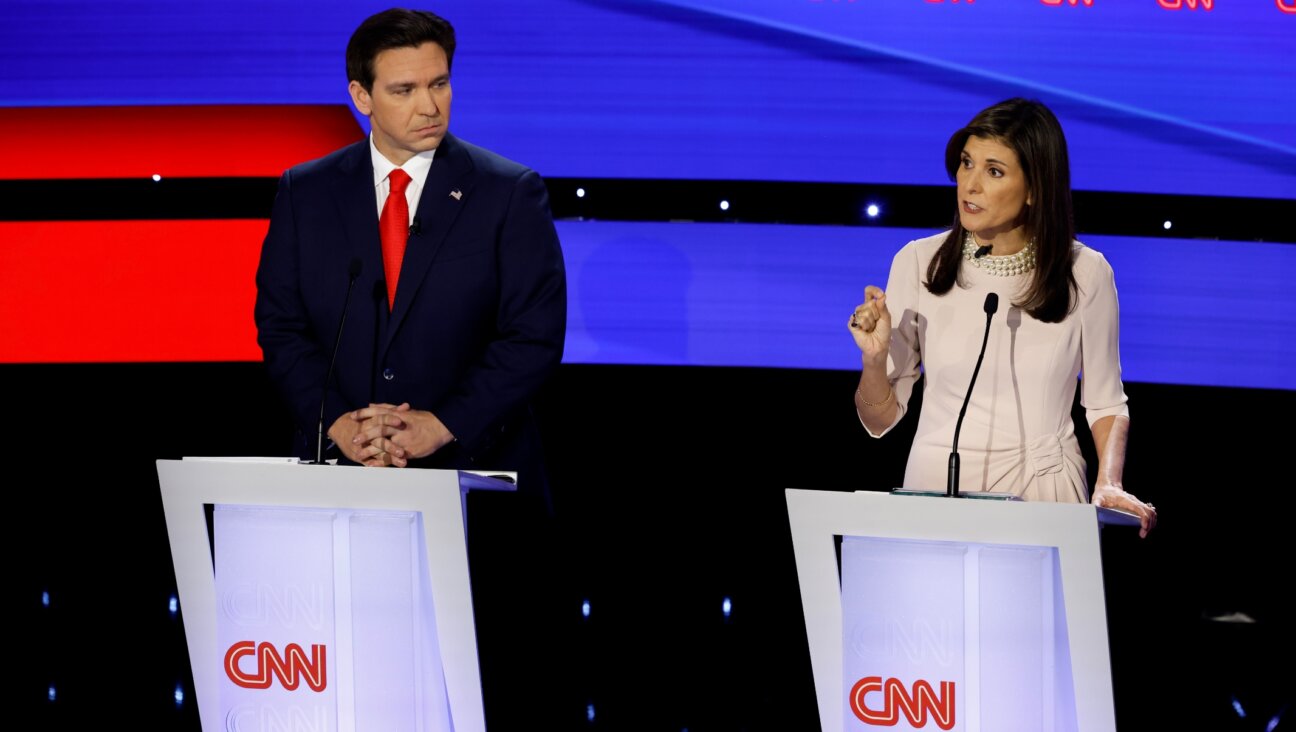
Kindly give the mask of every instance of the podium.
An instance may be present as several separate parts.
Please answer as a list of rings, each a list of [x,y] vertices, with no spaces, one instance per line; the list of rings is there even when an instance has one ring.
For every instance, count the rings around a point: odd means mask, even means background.
[[[789,489],[786,495],[821,724],[825,732],[884,728],[1004,732],[1008,730],[1115,731],[1115,723],[1099,543],[1099,523],[1130,524],[1130,515],[1082,504],[1009,502]]]
[[[355,467],[301,465],[287,460],[189,459],[156,463],[202,727],[207,730],[282,729],[355,730],[359,729],[483,731],[484,718],[466,550],[464,493],[469,489],[512,490],[507,482],[446,470],[380,470]]]

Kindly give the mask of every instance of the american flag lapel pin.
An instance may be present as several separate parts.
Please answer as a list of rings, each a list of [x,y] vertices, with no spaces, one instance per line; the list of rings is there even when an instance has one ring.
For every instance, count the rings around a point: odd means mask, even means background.
[[[450,192],[450,196],[453,197],[456,201],[461,200],[463,194],[461,190],[456,189]]]

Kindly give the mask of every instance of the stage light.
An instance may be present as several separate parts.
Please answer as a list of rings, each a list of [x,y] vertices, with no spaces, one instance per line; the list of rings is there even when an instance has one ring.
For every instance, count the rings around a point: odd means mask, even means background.
[[[151,177],[154,182],[160,182],[162,178],[160,174],[155,173]]]
[[[722,211],[727,211],[730,206],[729,202],[726,200],[720,200],[719,206]]]
[[[722,611],[725,618],[727,619],[731,616],[732,605],[731,601],[729,597],[724,597],[722,604]]]
[[[579,199],[585,197],[586,193],[585,188],[576,188],[576,195]]]
[[[177,683],[174,694],[175,703],[177,707],[182,706],[185,698],[184,692],[181,684]]]
[[[595,709],[593,703],[587,704],[586,715],[587,721],[591,723],[595,720]]]
[[[1231,699],[1233,708],[1239,718],[1246,718],[1246,714],[1239,700],[1234,695]]]
[[[48,688],[48,700],[52,702],[56,700],[56,688],[51,684]]]
[[[1172,227],[1172,222],[1169,220],[1167,220],[1163,222],[1163,228],[1166,230],[1170,230]]]
[[[866,208],[866,213],[869,218],[876,218],[880,213],[880,207],[874,203],[869,203]]]
[[[41,597],[42,605],[45,607],[49,607],[50,603],[50,596],[48,591],[43,591]]]
[[[581,609],[583,617],[588,618],[590,615],[590,604],[589,600],[584,600]]]
[[[168,606],[169,612],[174,616],[178,613],[178,599],[175,595],[171,595],[169,599]]]

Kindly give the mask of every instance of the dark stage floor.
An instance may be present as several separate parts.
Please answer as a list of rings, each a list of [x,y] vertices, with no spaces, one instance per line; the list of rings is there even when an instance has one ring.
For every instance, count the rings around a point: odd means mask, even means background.
[[[509,504],[506,494],[472,498],[470,524],[481,646],[487,714],[493,729],[813,730],[819,726],[782,489],[883,490],[899,483],[909,434],[903,430],[877,442],[864,438],[851,409],[855,374],[830,371],[564,366],[536,405],[545,435],[555,513]],[[41,463],[8,483],[18,502],[15,528],[6,533],[10,606],[17,609],[14,691],[21,716],[44,728],[79,729],[114,721],[133,728],[198,729],[183,637],[183,613],[169,609],[175,586],[152,460],[185,455],[283,454],[290,430],[257,364],[1,366],[18,404],[4,430],[7,445],[32,444],[31,424],[57,441],[19,459]],[[1117,715],[1120,729],[1283,730],[1296,684],[1292,622],[1289,518],[1294,501],[1277,467],[1286,462],[1284,433],[1261,428],[1265,416],[1289,414],[1296,405],[1293,392],[1128,384],[1133,427],[1125,484],[1160,509],[1161,526],[1149,541],[1108,529],[1103,548]],[[506,581],[520,551],[545,570],[526,581]]]

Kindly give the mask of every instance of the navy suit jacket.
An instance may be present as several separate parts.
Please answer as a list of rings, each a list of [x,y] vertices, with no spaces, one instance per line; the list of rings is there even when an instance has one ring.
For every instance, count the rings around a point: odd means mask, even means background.
[[[371,155],[367,139],[285,172],[281,179],[257,274],[256,324],[269,376],[292,409],[299,431],[298,454],[313,458],[319,408],[323,397],[325,430],[344,412],[372,403],[408,404],[435,413],[457,439],[430,457],[410,464],[428,467],[518,470],[524,473],[520,488],[528,490],[528,477],[540,478],[538,437],[527,402],[561,359],[566,325],[566,289],[563,263],[544,184],[536,172],[447,134],[437,150],[416,210],[417,231],[411,234],[401,268],[394,307],[387,309]],[[324,384],[354,261],[361,266],[350,299],[333,378]]]

